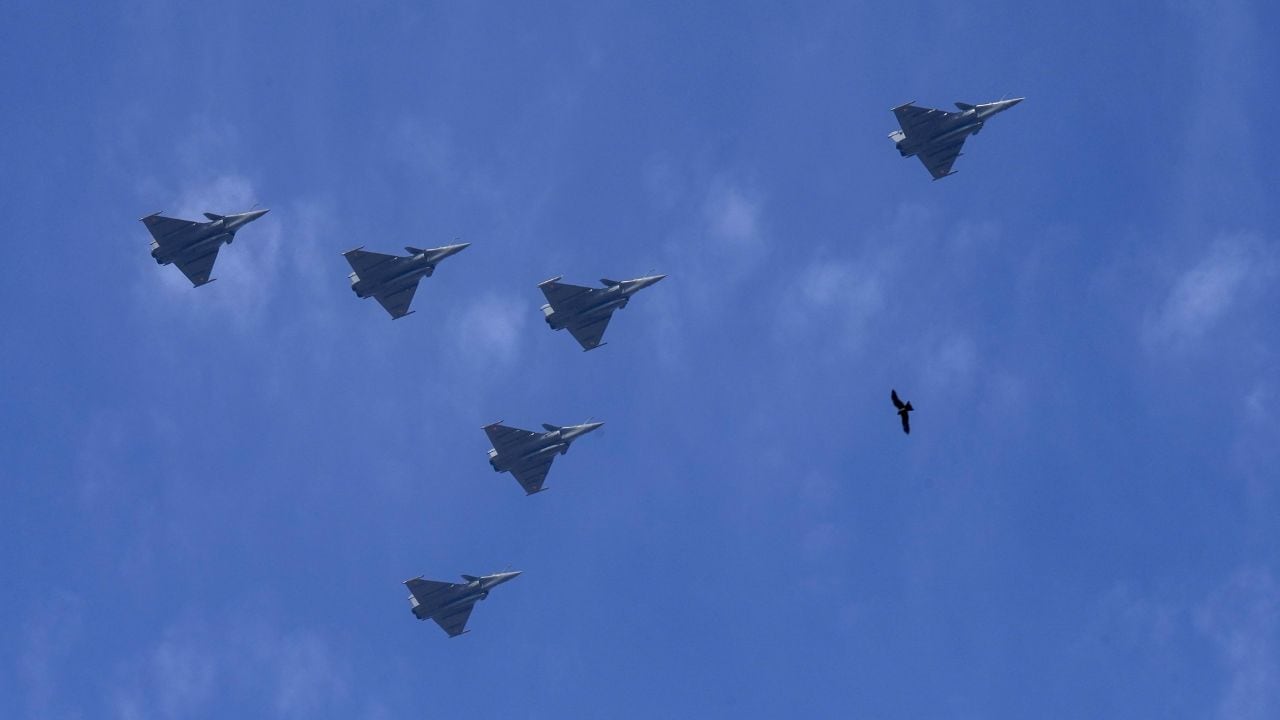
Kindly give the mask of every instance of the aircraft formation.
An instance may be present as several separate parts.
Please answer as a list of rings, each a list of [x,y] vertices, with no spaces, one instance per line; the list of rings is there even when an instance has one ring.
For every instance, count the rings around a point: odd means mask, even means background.
[[[976,105],[957,102],[958,113],[918,106],[910,102],[892,109],[901,128],[888,134],[903,157],[918,157],[935,180],[955,174],[952,168],[967,137],[977,134],[991,117],[1023,101],[1023,97]],[[226,215],[205,212],[206,222],[172,218],[156,213],[140,218],[152,236],[151,255],[159,265],[174,264],[196,288],[215,280],[210,276],[222,245],[230,245],[241,228],[269,212],[264,209]],[[650,275],[627,280],[601,279],[600,289],[563,283],[559,275],[536,285],[548,301],[541,309],[548,327],[557,331],[567,329],[585,352],[599,348],[614,312],[627,306],[634,294],[664,279],[666,275]],[[341,253],[351,266],[350,286],[358,298],[374,297],[394,321],[414,313],[410,307],[421,279],[431,277],[440,263],[470,246],[468,242],[427,249],[405,246],[406,256],[368,252],[361,247]],[[542,492],[554,458],[567,453],[574,440],[604,425],[603,421],[566,426],[542,424],[543,432],[506,426],[499,421],[483,427],[493,447],[487,453],[493,471],[510,473],[528,496]],[[426,579],[421,576],[405,581],[412,614],[420,620],[434,620],[451,638],[463,634],[476,603],[487,598],[492,589],[522,574],[518,571],[506,571],[484,576],[462,575],[462,584]],[[906,435],[910,433],[909,414],[916,409],[892,388],[890,398]]]

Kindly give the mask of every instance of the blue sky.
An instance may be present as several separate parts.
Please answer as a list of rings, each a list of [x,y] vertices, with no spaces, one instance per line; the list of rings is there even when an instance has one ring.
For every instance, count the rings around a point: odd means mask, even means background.
[[[1264,31],[1280,20],[1272,4],[1226,0],[1214,3],[721,3],[202,3],[14,3],[3,11],[0,205],[7,226],[1,448],[0,716],[17,718],[392,717],[1274,718],[1280,716],[1280,360],[1275,133],[1277,46]],[[956,176],[937,183],[887,141],[894,105],[989,101],[1007,95],[1029,98],[968,142]],[[256,202],[272,210],[221,253],[213,285],[196,289],[149,258],[141,215],[243,211]],[[349,291],[341,250],[439,245],[472,242],[419,289],[414,317],[396,322]],[[606,348],[588,354],[541,322],[539,280],[582,282],[668,273],[614,320]],[[556,464],[546,493],[530,498],[485,463],[484,423],[573,423],[590,417],[608,422]],[[401,580],[496,571],[509,566],[526,572],[476,609],[468,636],[454,640],[410,615]],[[903,437],[887,398],[892,386],[917,406],[912,436]]]

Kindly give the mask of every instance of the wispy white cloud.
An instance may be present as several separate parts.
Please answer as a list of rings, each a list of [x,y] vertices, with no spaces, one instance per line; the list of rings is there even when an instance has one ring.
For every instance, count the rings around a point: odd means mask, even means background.
[[[1174,0],[1170,7],[1183,14],[1196,30],[1188,34],[1188,66],[1191,76],[1183,80],[1188,96],[1184,102],[1186,133],[1175,160],[1178,166],[1175,186],[1179,189],[1177,209],[1181,226],[1198,230],[1229,213],[1232,218],[1247,217],[1269,202],[1258,172],[1261,155],[1254,150],[1258,145],[1252,121],[1257,98],[1269,94],[1271,80],[1261,64],[1244,60],[1259,56],[1259,47],[1267,41],[1258,31],[1266,25],[1257,19],[1260,4],[1249,0],[1224,0],[1208,2]]]
[[[706,199],[704,211],[710,236],[722,242],[732,252],[755,252],[763,241],[761,230],[761,207],[759,198],[751,195],[743,187],[722,179],[713,185]]]
[[[462,152],[454,139],[455,132],[445,123],[410,117],[400,117],[387,132],[387,152],[394,160],[409,167],[431,186],[446,186],[483,206],[499,211],[511,205],[502,184],[473,158],[459,156]]]
[[[1196,616],[1196,627],[1212,641],[1218,652],[1218,658],[1226,672],[1226,683],[1219,700],[1216,717],[1226,720],[1266,720],[1280,716],[1280,585],[1268,569],[1255,567],[1240,570],[1199,609]]]
[[[213,699],[218,678],[218,660],[209,652],[210,638],[199,637],[191,628],[175,626],[169,628],[160,642],[154,649],[147,664],[152,680],[154,707],[162,717],[189,717]]]
[[[662,246],[662,265],[677,275],[645,300],[661,319],[657,329],[658,358],[667,367],[684,366],[683,345],[691,327],[722,316],[725,306],[735,304],[745,282],[758,270],[770,251],[766,197],[749,182],[731,172],[712,175],[692,171],[665,159],[656,159],[647,167],[645,179],[651,200],[658,209],[672,216],[672,229]],[[684,192],[691,188],[699,188],[701,192]]]
[[[690,287],[711,298],[731,291],[755,270],[768,251],[768,238],[764,197],[745,181],[729,174],[721,174],[707,181],[705,193],[698,198],[696,207],[685,207],[676,211],[686,213],[682,225],[666,245],[667,255],[681,267],[683,276],[698,279]]]
[[[886,225],[866,231],[859,240],[840,253],[831,253],[821,247],[787,284],[795,290],[780,308],[775,323],[776,340],[784,344],[790,344],[807,335],[820,334],[823,346],[835,345],[847,353],[865,345],[865,336],[875,325],[895,322],[920,293],[919,289],[907,286],[910,269],[906,260],[928,251],[936,254],[939,234],[932,212],[923,206],[905,203],[897,207]]]
[[[939,339],[933,347],[922,356],[925,358],[921,377],[922,387],[928,394],[938,397],[950,392],[963,391],[971,387],[978,368],[979,357],[975,343],[971,337],[963,333],[956,332]]]
[[[113,715],[124,720],[139,718],[182,718],[208,714],[225,698],[238,698],[264,710],[264,716],[282,718],[310,717],[347,699],[350,670],[325,637],[309,629],[286,631],[255,618],[239,617],[220,624],[191,616],[168,625],[159,641],[121,669],[120,680],[110,691],[111,695],[105,699]]]
[[[79,717],[79,713],[67,705],[63,697],[71,694],[63,692],[59,668],[70,659],[82,627],[83,617],[83,601],[77,596],[59,592],[44,598],[45,605],[22,626],[23,646],[17,660],[18,676],[26,691],[26,717],[36,720],[45,720],[50,718]]]
[[[886,307],[888,286],[892,281],[892,259],[869,254],[854,260],[818,258],[803,267],[794,283],[796,302],[780,308],[775,320],[775,335],[784,344],[792,343],[800,336],[821,329],[826,344],[834,343],[847,350],[861,345],[866,328]]]
[[[1253,423],[1266,424],[1274,421],[1275,389],[1267,382],[1258,382],[1246,396],[1244,404],[1247,420]]]
[[[267,670],[273,705],[278,715],[283,718],[310,717],[334,700],[343,698],[348,694],[347,671],[322,636],[310,630],[290,633],[258,636],[255,650],[257,658]]]
[[[671,212],[679,206],[681,198],[685,197],[688,191],[686,178],[672,159],[664,155],[656,155],[647,160],[643,169],[643,185],[650,200],[660,212]]]
[[[1275,264],[1272,254],[1256,237],[1250,236],[1223,237],[1212,243],[1203,257],[1177,277],[1167,295],[1154,312],[1149,314],[1144,327],[1145,339],[1154,347],[1179,349],[1204,339],[1240,305],[1254,298],[1266,279],[1274,274]]]
[[[1141,592],[1128,583],[1119,582],[1115,584],[1100,598],[1098,612],[1092,634],[1108,638],[1125,646],[1158,651],[1168,647],[1174,641],[1180,626],[1184,626],[1187,621],[1186,611],[1176,604],[1156,595]]]
[[[511,296],[488,292],[470,300],[462,311],[452,318],[451,327],[455,352],[469,364],[486,369],[509,367],[517,358],[522,335],[533,311],[529,302]]]
[[[1278,512],[1277,499],[1280,495],[1280,480],[1275,469],[1280,466],[1280,416],[1277,412],[1278,395],[1274,380],[1266,378],[1256,381],[1243,398],[1240,427],[1231,449],[1232,465],[1244,480],[1244,490],[1251,516],[1250,534],[1265,538],[1274,536],[1274,520]]]

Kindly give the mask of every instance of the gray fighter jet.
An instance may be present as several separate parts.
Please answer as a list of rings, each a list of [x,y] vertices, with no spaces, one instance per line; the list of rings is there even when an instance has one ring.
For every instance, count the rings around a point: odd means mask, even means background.
[[[546,432],[542,433],[505,426],[499,422],[483,427],[494,447],[489,450],[489,462],[496,472],[510,472],[529,495],[542,491],[544,482],[555,456],[565,454],[575,439],[602,426],[604,422],[591,422],[579,425],[563,427],[547,424],[542,425]]]
[[[433,619],[451,638],[466,633],[465,627],[476,602],[483,600],[488,596],[491,589],[520,575],[519,570],[482,576],[461,575],[466,583],[453,583],[416,578],[404,581],[411,594],[409,598],[412,613],[420,620]]]
[[[342,253],[354,270],[349,276],[352,289],[360,299],[372,296],[383,306],[394,320],[413,313],[409,308],[421,278],[432,275],[438,263],[468,247],[469,242],[432,249],[423,249],[406,246],[409,256],[396,256],[365,251],[359,248]]]
[[[601,339],[614,311],[625,307],[635,293],[663,279],[665,274],[622,281],[602,279],[603,288],[592,288],[560,283],[560,276],[538,284],[549,303],[542,307],[546,321],[552,329],[559,330],[567,328],[584,349],[588,351],[602,345]]]
[[[918,156],[935,180],[954,174],[951,169],[966,138],[979,132],[990,117],[1021,102],[1024,97],[975,105],[959,102],[955,103],[960,113],[920,107],[910,103],[892,109],[902,129],[888,134],[903,157]]]
[[[205,212],[208,222],[201,222],[171,218],[156,213],[141,219],[153,237],[151,255],[160,265],[175,264],[196,287],[212,282],[211,272],[222,244],[230,244],[241,227],[269,212],[264,209],[226,216]]]

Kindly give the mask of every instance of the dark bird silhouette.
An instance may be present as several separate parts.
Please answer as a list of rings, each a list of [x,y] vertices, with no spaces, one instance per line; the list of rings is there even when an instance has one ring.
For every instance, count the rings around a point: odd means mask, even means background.
[[[902,426],[904,433],[910,434],[909,413],[914,410],[910,402],[903,403],[900,399],[895,390],[891,390],[891,399],[894,405],[897,409],[897,413],[901,418]]]

